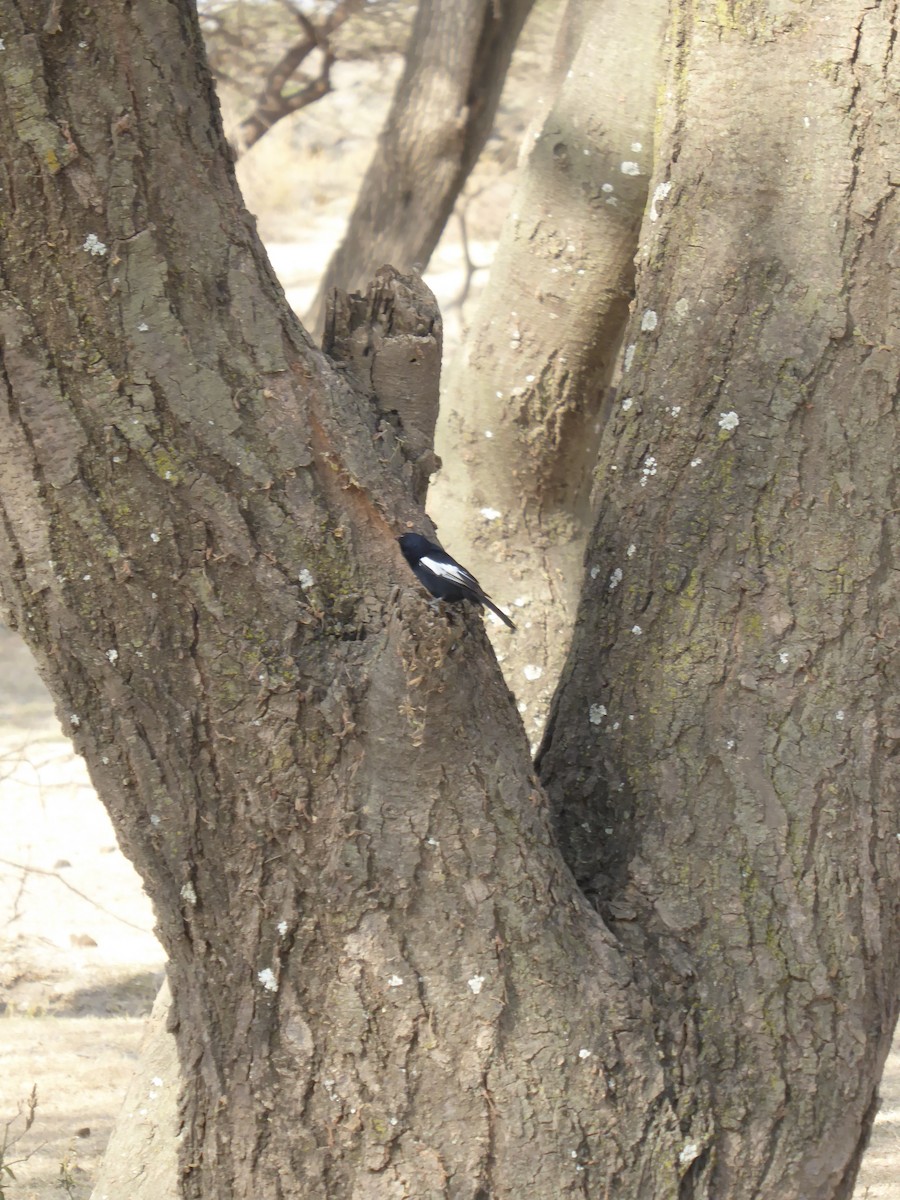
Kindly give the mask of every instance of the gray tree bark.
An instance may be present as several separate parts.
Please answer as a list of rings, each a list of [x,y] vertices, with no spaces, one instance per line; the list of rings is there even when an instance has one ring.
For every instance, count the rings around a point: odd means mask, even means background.
[[[361,290],[384,262],[404,272],[427,265],[456,201],[490,133],[513,50],[534,0],[456,0],[452,5],[435,0],[420,0],[407,51],[406,64],[375,154],[361,188],[343,240],[328,265],[306,322],[313,331],[322,327],[328,294],[336,287],[348,292]]]
[[[624,385],[600,449],[601,509],[588,551],[576,633],[540,762],[565,856],[611,926],[656,982],[650,1001],[668,1087],[707,1110],[710,1124],[692,1152],[695,1196],[850,1197],[897,1014],[900,979],[898,813],[897,421],[898,384],[896,250],[900,237],[897,204],[897,4],[870,6],[845,0],[797,13],[710,4],[679,8],[655,204],[645,221]]]

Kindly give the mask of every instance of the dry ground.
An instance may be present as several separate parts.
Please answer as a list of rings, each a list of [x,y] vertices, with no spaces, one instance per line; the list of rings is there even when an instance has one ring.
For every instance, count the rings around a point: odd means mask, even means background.
[[[164,956],[152,932],[153,913],[135,872],[119,850],[110,822],[88,781],[84,766],[62,735],[49,698],[35,672],[29,654],[18,638],[4,630],[0,639],[0,1057],[0,1134],[36,1086],[38,1105],[31,1130],[6,1152],[6,1161],[29,1156],[12,1167],[16,1181],[4,1180],[9,1198],[85,1197],[137,1059],[145,1015],[163,977]],[[16,1139],[24,1123],[18,1118],[7,1130]]]

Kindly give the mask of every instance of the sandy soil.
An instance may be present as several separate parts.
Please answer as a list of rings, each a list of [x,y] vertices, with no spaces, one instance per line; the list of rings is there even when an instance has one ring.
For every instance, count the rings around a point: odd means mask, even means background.
[[[137,1059],[145,1016],[163,978],[164,955],[152,931],[153,913],[135,871],[119,850],[111,825],[88,780],[84,766],[62,734],[49,698],[32,665],[30,654],[18,638],[4,630],[0,634],[0,1019],[0,1144],[7,1128],[6,1162],[12,1162],[16,1181],[3,1180],[10,1198],[86,1197]],[[39,1101],[31,1129],[23,1134],[24,1108],[33,1087]]]

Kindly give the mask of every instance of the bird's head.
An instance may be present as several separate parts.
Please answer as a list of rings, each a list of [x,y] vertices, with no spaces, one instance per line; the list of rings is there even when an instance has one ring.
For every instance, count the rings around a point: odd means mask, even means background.
[[[420,558],[434,548],[433,543],[423,536],[415,533],[406,533],[396,539],[406,560],[411,563],[417,562]]]

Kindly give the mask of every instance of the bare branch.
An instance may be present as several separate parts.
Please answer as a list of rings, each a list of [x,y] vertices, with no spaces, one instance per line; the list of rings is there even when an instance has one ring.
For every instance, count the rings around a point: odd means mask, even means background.
[[[236,153],[241,154],[254,145],[279,120],[313,103],[332,90],[329,72],[336,58],[328,40],[331,34],[362,7],[362,0],[342,0],[319,25],[314,25],[304,13],[297,9],[287,0],[282,0],[284,7],[295,17],[303,32],[303,36],[289,47],[269,72],[249,115],[242,120],[238,128]],[[322,52],[322,62],[316,77],[305,77],[304,86],[289,94],[285,94],[285,89],[306,59],[315,50]]]
[[[71,884],[57,871],[44,869],[0,858],[0,864],[23,872],[26,877],[28,873],[37,874],[56,879],[72,892],[107,915],[142,933],[148,933],[147,929],[128,920],[117,913],[107,908]]]

